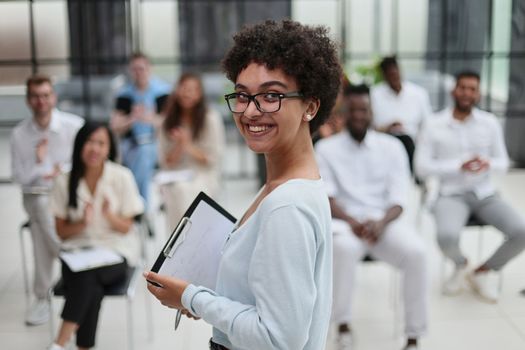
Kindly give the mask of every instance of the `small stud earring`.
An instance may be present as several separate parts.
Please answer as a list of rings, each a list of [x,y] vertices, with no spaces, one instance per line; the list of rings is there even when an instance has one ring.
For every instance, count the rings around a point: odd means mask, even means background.
[[[308,114],[305,116],[306,121],[311,121],[313,117],[312,115]]]

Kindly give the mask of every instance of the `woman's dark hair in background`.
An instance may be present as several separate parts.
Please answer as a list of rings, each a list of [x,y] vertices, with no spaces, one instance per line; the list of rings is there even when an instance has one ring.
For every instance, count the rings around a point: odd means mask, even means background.
[[[189,79],[194,79],[199,82],[201,93],[201,98],[193,108],[191,121],[192,125],[192,138],[197,140],[204,126],[206,111],[207,109],[202,81],[198,74],[191,72],[186,72],[181,75],[176,86],[178,87],[185,81]],[[181,125],[181,116],[182,108],[178,100],[175,88],[168,99],[165,110],[165,118],[163,124],[163,128],[166,132]]]
[[[85,166],[82,157],[82,150],[91,135],[100,128],[103,128],[107,130],[109,136],[110,146],[108,157],[108,160],[115,161],[117,156],[117,149],[115,139],[107,123],[98,121],[86,121],[82,128],[80,128],[75,138],[72,159],[72,166],[69,181],[69,198],[68,205],[72,208],[77,208],[77,189],[80,179],[84,176],[85,170]]]
[[[271,20],[259,24],[245,27],[233,37],[234,44],[223,60],[222,65],[228,79],[235,83],[240,72],[252,62],[264,65],[270,70],[281,69],[288,75],[296,80],[300,92],[307,98],[314,98],[320,100],[320,105],[317,115],[310,123],[310,132],[317,130],[329,116],[336,99],[338,92],[342,71],[337,54],[337,46],[328,38],[328,29],[321,26],[307,26],[291,20],[284,20],[278,23]]]

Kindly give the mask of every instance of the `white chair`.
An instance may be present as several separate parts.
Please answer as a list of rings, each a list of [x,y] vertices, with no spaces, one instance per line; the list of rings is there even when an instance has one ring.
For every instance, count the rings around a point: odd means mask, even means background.
[[[128,345],[128,349],[132,350],[134,349],[133,328],[134,317],[133,316],[133,307],[132,303],[134,298],[137,284],[140,279],[142,268],[137,266],[133,266],[128,268],[125,279],[113,285],[107,287],[104,291],[104,297],[124,297],[126,300],[126,316]],[[56,296],[64,296],[65,288],[62,278],[61,278],[50,291],[49,297],[50,305],[50,313],[54,316],[53,297]],[[52,342],[56,333],[53,317],[51,317],[50,319]],[[148,319],[147,321],[149,325],[152,322],[151,311],[146,313]]]

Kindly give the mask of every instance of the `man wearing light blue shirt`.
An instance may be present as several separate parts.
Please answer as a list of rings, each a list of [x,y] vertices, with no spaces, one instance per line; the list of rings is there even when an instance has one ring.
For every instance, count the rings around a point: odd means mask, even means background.
[[[149,187],[157,160],[156,128],[160,125],[161,121],[159,114],[162,110],[170,90],[169,85],[159,79],[151,77],[149,60],[144,54],[136,53],[130,58],[129,69],[131,81],[119,91],[111,121],[112,130],[121,137],[121,146],[122,163],[132,171],[138,186],[140,194],[148,205]]]

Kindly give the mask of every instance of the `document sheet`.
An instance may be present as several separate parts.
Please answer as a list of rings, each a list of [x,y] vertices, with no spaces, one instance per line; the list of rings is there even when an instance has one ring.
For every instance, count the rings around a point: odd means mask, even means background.
[[[222,249],[235,224],[235,219],[229,214],[225,215],[207,201],[201,199],[191,214],[181,221],[185,225],[173,233],[177,237],[174,241],[170,239],[157,262],[152,270],[164,275],[174,276],[200,286],[215,288],[216,279],[221,256]],[[173,245],[169,247],[171,241]]]
[[[90,247],[68,251],[60,252],[59,256],[62,261],[64,261],[73,272],[77,272],[105,266],[114,265],[123,262],[124,258],[109,248],[97,247]]]

